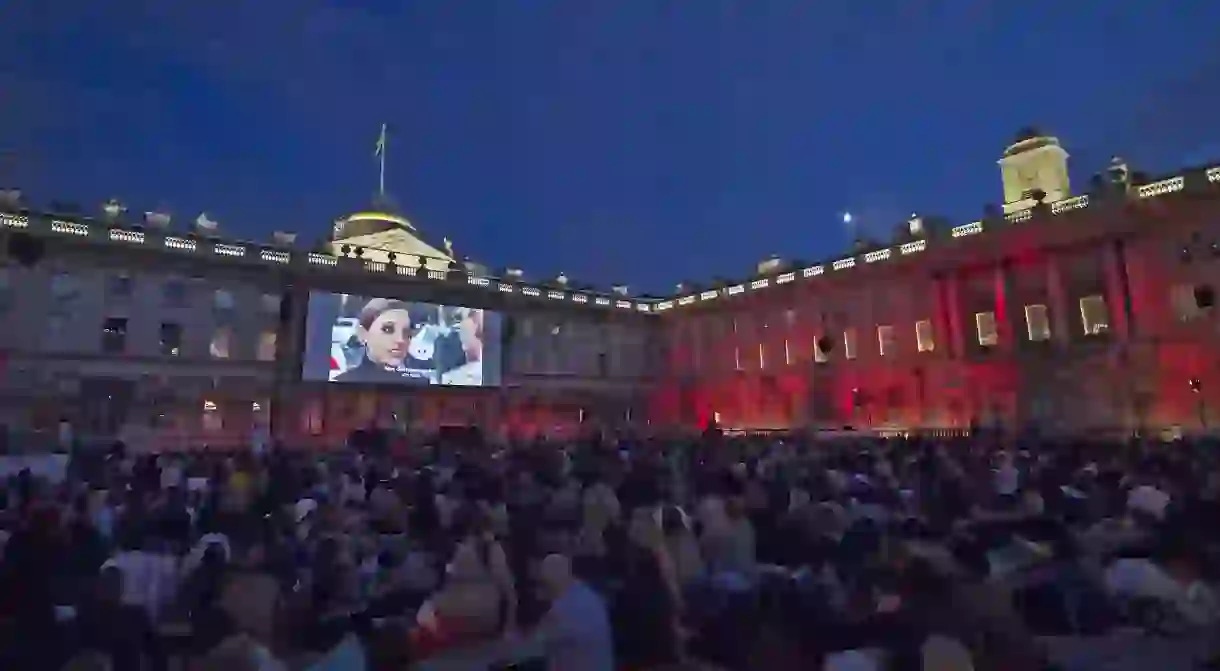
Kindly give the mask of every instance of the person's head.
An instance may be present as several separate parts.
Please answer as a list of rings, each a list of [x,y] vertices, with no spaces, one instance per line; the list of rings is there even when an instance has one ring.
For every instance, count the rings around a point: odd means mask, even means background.
[[[573,575],[571,561],[567,556],[560,554],[548,554],[542,561],[539,567],[539,578],[545,597],[552,600],[562,595],[569,587],[575,579]]]
[[[457,309],[454,316],[457,323],[457,329],[467,361],[481,361],[483,345],[483,325],[484,315],[482,310],[462,307]]]
[[[400,301],[381,298],[376,298],[369,301],[359,313],[357,336],[365,348],[367,358],[372,362],[386,366],[400,366],[407,357],[413,321],[410,304]]]

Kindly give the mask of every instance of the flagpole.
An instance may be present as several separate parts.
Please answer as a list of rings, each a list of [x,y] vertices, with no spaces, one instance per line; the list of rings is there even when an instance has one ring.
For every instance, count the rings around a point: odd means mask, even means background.
[[[383,123],[382,126],[379,147],[379,165],[380,169],[379,174],[379,195],[384,197],[385,193],[385,177],[386,155],[386,124]]]

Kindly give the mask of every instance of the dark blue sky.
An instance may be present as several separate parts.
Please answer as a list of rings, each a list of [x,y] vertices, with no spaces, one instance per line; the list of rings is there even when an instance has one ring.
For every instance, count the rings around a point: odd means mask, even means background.
[[[813,259],[835,254],[847,245],[839,213],[849,209],[880,234],[914,210],[968,221],[1001,196],[996,159],[1019,127],[1033,123],[1059,136],[1071,153],[1077,188],[1115,152],[1153,173],[1220,158],[1220,3],[1201,0],[1158,2],[932,0],[825,3],[811,0],[299,0],[187,3],[158,0],[11,0],[0,7],[0,183],[20,185],[34,200],[69,200],[91,207],[114,194],[134,209],[167,207],[184,223],[204,209],[233,235],[261,239],[277,228],[295,230],[308,239],[325,234],[334,218],[368,203],[377,183],[372,148],[382,121],[392,129],[388,186],[404,212],[434,240],[449,236],[459,250],[494,266],[519,265],[535,278],[565,272],[600,285],[623,280],[642,290],[667,291],[678,280],[744,275],[767,254]]]

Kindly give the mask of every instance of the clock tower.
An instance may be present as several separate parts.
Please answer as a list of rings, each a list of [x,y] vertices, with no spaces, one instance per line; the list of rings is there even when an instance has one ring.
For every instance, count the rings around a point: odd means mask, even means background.
[[[1071,197],[1067,167],[1068,154],[1060,145],[1057,138],[1044,135],[1033,128],[1026,128],[1019,133],[1015,142],[1006,149],[999,163],[1001,169],[1004,191],[1004,210],[1005,214],[1033,206],[1036,202],[1030,194],[1039,189],[1046,194],[1044,202],[1048,204]]]

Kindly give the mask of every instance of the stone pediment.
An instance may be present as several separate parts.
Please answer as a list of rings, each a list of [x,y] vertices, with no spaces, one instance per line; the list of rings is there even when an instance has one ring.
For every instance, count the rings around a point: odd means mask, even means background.
[[[392,229],[368,234],[344,238],[331,243],[336,248],[346,245],[364,248],[363,259],[372,261],[389,262],[389,252],[396,253],[395,264],[410,267],[419,267],[423,260],[423,266],[432,270],[447,270],[453,259],[446,253],[426,243],[408,231],[401,229]]]
[[[430,270],[448,270],[453,260],[452,255],[429,244],[421,239],[415,226],[403,217],[385,212],[360,212],[336,221],[332,238],[332,252],[337,253],[345,245],[363,248],[362,259],[388,263],[390,252],[395,254],[394,264],[410,267],[424,267]]]

